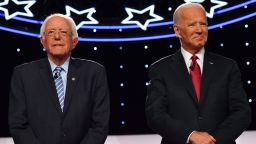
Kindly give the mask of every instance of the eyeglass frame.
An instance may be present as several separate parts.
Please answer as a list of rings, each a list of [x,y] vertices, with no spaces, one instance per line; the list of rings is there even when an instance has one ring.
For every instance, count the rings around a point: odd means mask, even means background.
[[[60,36],[65,37],[69,35],[71,36],[74,34],[71,32],[66,30],[58,29],[49,29],[45,31],[44,30],[44,35],[51,37],[54,37],[57,32]]]

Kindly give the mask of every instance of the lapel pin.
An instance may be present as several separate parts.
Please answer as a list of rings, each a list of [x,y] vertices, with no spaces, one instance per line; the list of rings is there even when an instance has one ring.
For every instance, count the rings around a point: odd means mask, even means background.
[[[72,81],[75,81],[75,77],[72,77]]]
[[[209,62],[209,64],[215,64],[213,62]]]

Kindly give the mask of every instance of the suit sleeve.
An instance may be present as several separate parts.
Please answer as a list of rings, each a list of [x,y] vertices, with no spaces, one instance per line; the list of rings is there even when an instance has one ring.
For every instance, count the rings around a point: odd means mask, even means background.
[[[105,141],[108,134],[109,117],[110,113],[109,91],[108,88],[108,87],[106,74],[104,68],[103,68],[98,71],[97,76],[93,94],[94,100],[92,116],[92,123],[91,128],[89,128],[88,132],[85,136],[81,143],[82,144],[103,144]]]
[[[251,119],[251,114],[250,107],[248,103],[246,94],[243,88],[243,85],[241,79],[241,75],[238,67],[236,63],[234,61],[232,68],[232,69],[229,75],[229,80],[228,84],[229,84],[228,88],[229,106],[229,114],[223,122],[218,126],[216,130],[213,134],[217,141],[217,144],[221,143],[222,144],[231,143],[247,128],[250,123]]]
[[[146,104],[146,116],[149,127],[153,130],[161,135],[164,139],[170,143],[183,143],[185,144],[189,135],[193,130],[185,126],[186,124],[183,123],[171,117],[167,112],[167,107],[168,107],[166,95],[166,91],[165,80],[162,78],[160,73],[157,67],[153,67],[151,66],[149,73],[150,82],[148,86]]]
[[[15,68],[12,76],[10,89],[9,100],[9,128],[15,144],[39,144],[39,143],[33,131],[30,126],[28,119],[26,103],[26,99],[23,87],[23,84],[21,74],[18,68]]]

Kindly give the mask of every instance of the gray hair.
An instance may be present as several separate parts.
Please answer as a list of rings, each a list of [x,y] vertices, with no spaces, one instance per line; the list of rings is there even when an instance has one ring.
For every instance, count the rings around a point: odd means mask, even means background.
[[[76,27],[76,25],[73,19],[70,17],[66,15],[58,13],[54,13],[56,14],[53,14],[47,17],[46,18],[41,26],[40,31],[40,37],[42,37],[44,35],[46,24],[51,18],[55,17],[59,17],[63,18],[68,21],[71,27],[72,35],[72,39],[77,38],[78,38],[78,33]]]
[[[173,20],[174,24],[177,24],[180,18],[180,10],[184,8],[194,7],[198,7],[202,8],[203,11],[205,11],[205,9],[201,4],[197,3],[184,3],[182,4],[176,8],[176,10],[174,12],[173,16]],[[205,15],[206,17],[206,12]]]

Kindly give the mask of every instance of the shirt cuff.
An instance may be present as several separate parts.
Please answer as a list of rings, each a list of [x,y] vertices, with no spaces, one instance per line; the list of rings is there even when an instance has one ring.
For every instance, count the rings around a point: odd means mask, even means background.
[[[188,137],[186,143],[187,144],[189,144],[189,141],[192,133],[196,132],[194,131],[192,131]]]

